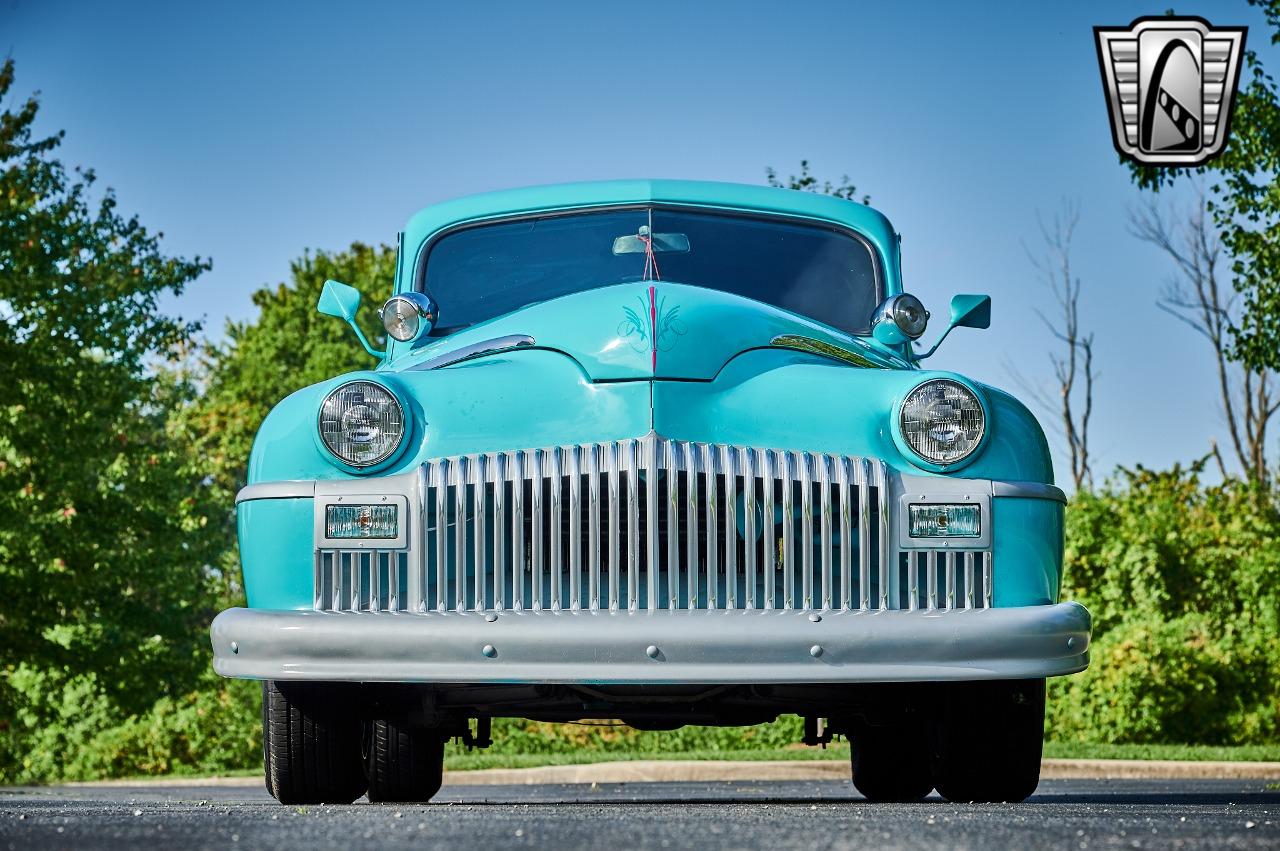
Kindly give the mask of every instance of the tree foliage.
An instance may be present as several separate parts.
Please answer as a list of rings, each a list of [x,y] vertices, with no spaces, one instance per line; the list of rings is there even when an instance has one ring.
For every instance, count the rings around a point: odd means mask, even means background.
[[[188,400],[193,389],[180,373],[165,367],[189,345],[194,326],[160,312],[160,298],[178,294],[210,265],[204,260],[169,257],[160,249],[160,235],[120,213],[111,191],[95,192],[93,171],[69,170],[53,156],[63,136],[35,134],[38,103],[33,96],[0,114],[0,382],[7,390],[0,406],[0,646],[4,651],[0,682],[0,775],[24,757],[13,746],[24,730],[43,723],[52,704],[44,697],[80,687],[124,713],[143,710],[159,697],[182,694],[208,663],[202,646],[211,608],[208,577],[218,544],[205,533],[211,508],[201,470],[171,427],[170,415]],[[12,61],[0,67],[0,101],[15,83]]]
[[[1231,356],[1255,370],[1280,370],[1280,92],[1273,77],[1266,70],[1256,50],[1247,50],[1227,146],[1220,157],[1197,169],[1166,169],[1127,163],[1138,186],[1156,191],[1194,173],[1209,184],[1208,207],[1231,259],[1233,282],[1243,301],[1240,321],[1230,324]],[[1280,0],[1249,0],[1250,4],[1261,8],[1272,30],[1271,44],[1280,44]]]
[[[769,186],[829,195],[847,200],[857,201],[865,205],[870,205],[870,196],[864,194],[859,199],[856,187],[851,183],[848,175],[843,175],[839,183],[819,179],[811,174],[808,160],[800,160],[800,173],[791,175],[785,180],[780,179],[776,171],[771,167],[766,167],[766,181]]]
[[[1237,478],[1212,487],[1201,484],[1202,461],[1188,469],[1177,467],[1169,471],[1125,470],[1106,489],[1076,494],[1067,514],[1066,565],[1062,596],[1085,603],[1095,618],[1091,666],[1087,673],[1052,681],[1050,738],[1097,742],[1239,744],[1273,742],[1280,738],[1280,512],[1274,494]]]
[[[231,496],[244,483],[248,458],[254,436],[267,413],[287,395],[306,386],[348,371],[372,367],[375,361],[358,345],[350,328],[340,320],[317,313],[316,306],[325,280],[331,278],[356,286],[371,304],[381,304],[390,294],[395,268],[395,250],[388,246],[372,247],[357,242],[345,251],[308,253],[290,265],[290,281],[256,291],[251,298],[260,311],[255,321],[229,323],[224,342],[206,349],[200,369],[206,385],[204,396],[192,412],[189,424],[200,455],[207,461],[221,497]],[[361,328],[369,339],[377,339],[381,330],[371,309],[361,309]]]

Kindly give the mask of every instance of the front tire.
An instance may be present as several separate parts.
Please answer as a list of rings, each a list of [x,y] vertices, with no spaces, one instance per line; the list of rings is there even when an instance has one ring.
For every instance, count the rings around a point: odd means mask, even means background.
[[[935,781],[938,792],[949,801],[982,803],[1019,802],[1033,794],[1038,784],[1042,752],[1045,703],[1045,679],[964,683],[949,687],[939,728]]]
[[[271,795],[283,804],[349,804],[364,794],[366,786],[361,758],[361,729],[359,720],[333,691],[334,687],[316,684],[263,681],[263,743],[266,786]]]
[[[930,774],[927,726],[915,728],[896,724],[891,726],[877,726],[863,725],[854,737],[851,755],[853,784],[862,795],[872,802],[917,802],[923,800],[932,790],[933,786]]]
[[[431,727],[413,727],[379,719],[365,725],[364,748],[365,773],[368,780],[368,797],[371,802],[427,802],[438,792],[442,784],[444,753],[444,738],[438,729]]]

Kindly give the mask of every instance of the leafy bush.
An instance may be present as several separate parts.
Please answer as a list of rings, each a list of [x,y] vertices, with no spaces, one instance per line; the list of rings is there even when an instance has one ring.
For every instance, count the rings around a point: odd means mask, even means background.
[[[186,695],[158,699],[144,714],[126,715],[93,673],[59,675],[22,665],[5,678],[7,702],[16,709],[6,729],[0,730],[0,775],[6,782],[36,783],[156,774],[213,774],[256,766],[261,758],[260,687],[255,681],[224,680],[209,672]]]
[[[1157,472],[1140,468],[1126,472],[1100,492],[1077,495],[1067,513],[1067,546],[1063,597],[1081,600],[1096,618],[1091,667],[1085,674],[1051,681],[1048,734],[1051,739],[1082,742],[1244,744],[1280,741],[1280,516],[1274,496],[1235,479],[1208,488],[1199,482],[1200,466]]]

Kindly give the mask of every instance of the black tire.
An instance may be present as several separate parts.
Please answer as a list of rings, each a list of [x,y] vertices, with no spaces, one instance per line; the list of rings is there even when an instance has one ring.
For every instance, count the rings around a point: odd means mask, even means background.
[[[929,726],[894,725],[890,726],[876,726],[862,725],[854,736],[851,755],[853,784],[860,793],[872,802],[917,802],[923,800],[932,790],[929,756]]]
[[[368,783],[368,797],[371,802],[428,802],[439,790],[442,783],[444,752],[444,738],[438,729],[430,727],[411,727],[388,721],[379,720],[365,724],[364,747],[364,768]]]
[[[948,688],[938,733],[934,783],[941,795],[949,801],[982,803],[1019,802],[1033,794],[1038,784],[1042,751],[1045,705],[1045,679],[981,682],[957,684]]]
[[[263,681],[263,716],[264,772],[267,790],[280,802],[286,804],[349,804],[364,794],[366,786],[361,759],[361,729],[359,720],[340,697],[336,697],[331,686],[312,684]]]

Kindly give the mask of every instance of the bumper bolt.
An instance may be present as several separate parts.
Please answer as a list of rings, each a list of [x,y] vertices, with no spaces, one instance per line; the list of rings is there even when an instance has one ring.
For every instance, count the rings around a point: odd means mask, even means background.
[[[656,659],[660,656],[660,652],[659,648],[655,645],[649,645],[646,649],[646,654],[649,658]]]
[[[484,620],[488,623],[493,623],[498,619],[496,614],[492,613],[485,614]]]
[[[492,658],[497,655],[497,650],[492,644],[486,644],[482,649],[482,653],[485,657]]]
[[[1070,636],[1067,640],[1066,645],[1068,649],[1072,649],[1075,644],[1075,638]]]
[[[232,641],[230,644],[230,649],[233,654],[238,654],[239,648],[238,642]]]
[[[808,619],[810,622],[817,623],[821,622],[822,618],[820,614],[816,613],[812,613],[808,615]]]
[[[822,646],[814,644],[810,649],[810,655],[815,658],[822,656],[824,651]]]

